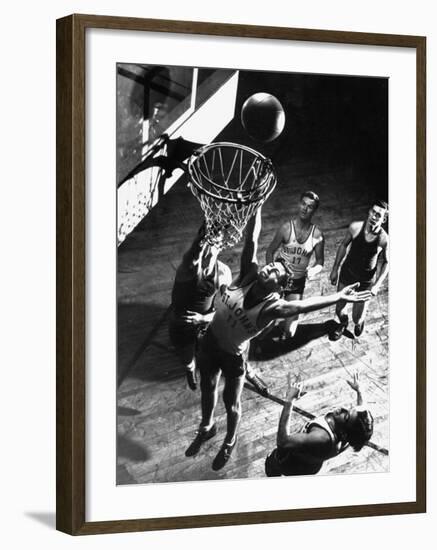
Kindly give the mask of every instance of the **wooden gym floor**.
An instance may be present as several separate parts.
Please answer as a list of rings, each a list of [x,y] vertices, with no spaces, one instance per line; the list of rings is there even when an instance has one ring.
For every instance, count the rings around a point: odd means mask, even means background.
[[[185,249],[189,246],[202,219],[200,207],[184,183],[179,181],[118,249],[118,440],[117,484],[187,481],[227,478],[255,478],[264,476],[264,458],[274,447],[281,406],[245,388],[242,398],[243,415],[240,427],[238,444],[229,463],[218,473],[210,468],[224,438],[226,420],[221,396],[216,411],[218,435],[204,445],[196,457],[186,458],[184,452],[194,437],[200,420],[200,391],[192,392],[186,386],[183,369],[172,351],[167,334],[167,316],[174,273]],[[284,397],[288,373],[302,378],[308,393],[297,403],[300,408],[315,415],[323,414],[334,407],[354,405],[355,395],[344,380],[354,367],[359,367],[365,393],[375,418],[374,444],[389,449],[388,295],[386,282],[382,291],[371,302],[363,335],[358,340],[349,332],[337,342],[331,342],[327,335],[334,317],[334,307],[304,316],[293,342],[285,345],[272,340],[259,352],[251,351],[253,365],[276,396]],[[340,155],[309,155],[308,150],[322,150],[324,144],[315,144],[293,155],[283,147],[272,155],[278,174],[278,187],[263,208],[263,228],[259,243],[259,263],[264,265],[265,251],[277,226],[292,215],[301,191],[311,188],[321,196],[321,205],[314,219],[325,234],[325,267],[317,279],[307,284],[305,296],[331,293],[333,289],[328,279],[337,248],[350,221],[364,218],[372,195],[367,178],[348,156],[339,161]],[[366,446],[360,453],[348,451],[326,463],[319,475],[364,472],[386,472],[389,468],[389,456]],[[220,255],[235,274],[238,270],[241,244]],[[307,420],[295,413],[292,419],[292,429],[299,429]]]

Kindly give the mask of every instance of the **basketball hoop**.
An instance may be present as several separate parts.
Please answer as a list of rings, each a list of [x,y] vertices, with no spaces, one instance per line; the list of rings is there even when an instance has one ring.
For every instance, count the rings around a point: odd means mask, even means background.
[[[189,160],[188,167],[190,178],[190,189],[199,202],[204,213],[206,225],[206,232],[205,239],[212,245],[221,249],[231,247],[240,240],[246,223],[255,212],[267,199],[276,185],[276,176],[271,161],[256,151],[248,147],[233,143],[220,142],[207,145],[195,151]]]

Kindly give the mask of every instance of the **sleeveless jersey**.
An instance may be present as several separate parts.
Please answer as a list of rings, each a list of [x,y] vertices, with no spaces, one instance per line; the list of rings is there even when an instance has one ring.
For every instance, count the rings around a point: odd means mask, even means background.
[[[216,264],[211,274],[207,277],[201,277],[196,270],[192,277],[187,280],[175,280],[172,292],[172,305],[173,311],[177,314],[183,314],[188,310],[194,311],[200,313],[207,313],[212,309],[214,297],[218,287],[218,266]]]
[[[277,472],[275,475],[305,475],[316,474],[322,467],[324,460],[334,457],[341,453],[347,446],[338,440],[327,421],[325,416],[320,416],[306,423],[300,433],[309,433],[314,426],[321,428],[327,432],[331,441],[331,450],[328,456],[322,460],[318,458],[311,459],[310,457],[295,454],[290,450],[282,448],[276,448],[268,458],[271,467]]]
[[[323,429],[327,432],[330,437],[332,446],[331,455],[326,458],[331,458],[337,455],[344,450],[345,446],[342,442],[338,440],[331,427],[326,419],[326,416],[320,416],[308,422],[304,427],[302,431],[305,433],[309,433],[314,425],[315,426]]]
[[[381,245],[381,241],[385,233],[382,227],[377,237],[371,242],[366,241],[365,236],[365,221],[358,235],[352,241],[350,248],[343,265],[344,268],[357,277],[357,280],[361,280],[363,281],[372,279],[377,269],[378,249]]]
[[[304,243],[300,243],[297,239],[293,220],[290,220],[290,225],[291,229],[290,233],[290,237],[287,243],[282,243],[280,249],[279,256],[285,260],[293,272],[294,274],[293,279],[300,279],[306,277],[309,261],[316,244],[314,236],[315,225],[312,225],[308,236]]]
[[[255,281],[243,287],[228,287],[224,289],[220,298],[215,301],[216,312],[210,326],[210,329],[216,339],[219,346],[223,351],[236,355],[241,355],[245,353],[249,346],[250,340],[262,331],[264,327],[259,328],[257,323],[259,315],[266,305],[279,299],[279,294],[275,293],[271,293],[263,300],[252,308],[244,309],[244,300],[248,292],[252,287]]]

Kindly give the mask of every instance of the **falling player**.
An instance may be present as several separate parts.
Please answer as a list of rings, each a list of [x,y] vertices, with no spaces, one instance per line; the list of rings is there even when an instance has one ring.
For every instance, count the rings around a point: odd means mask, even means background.
[[[347,409],[342,407],[333,410],[324,415],[315,418],[306,424],[302,430],[290,434],[290,419],[292,414],[294,401],[299,398],[302,386],[291,384],[289,376],[289,385],[283,409],[280,418],[277,436],[277,447],[267,456],[265,464],[265,472],[268,477],[303,475],[315,474],[319,472],[325,461],[338,455],[350,447],[357,452],[369,441],[373,433],[373,417],[364,402],[358,372],[356,370],[352,380],[347,382],[357,395],[357,406]]]
[[[249,221],[241,258],[239,275],[229,287],[220,287],[220,298],[216,300],[216,313],[201,343],[198,358],[198,364],[200,375],[202,420],[196,437],[186,451],[186,456],[192,456],[198,453],[203,442],[212,438],[218,432],[213,418],[218,396],[218,387],[221,373],[224,377],[223,398],[227,415],[227,430],[223,444],[212,465],[214,470],[218,470],[224,466],[230,458],[237,441],[238,428],[241,420],[241,397],[246,369],[248,348],[251,339],[255,337],[271,323],[278,319],[283,319],[296,314],[313,311],[335,304],[341,300],[355,302],[369,299],[370,292],[355,292],[355,285],[351,285],[330,296],[323,296],[289,302],[280,298],[280,292],[288,284],[289,272],[282,262],[276,261],[267,265],[260,269],[257,262],[257,248],[261,225],[261,208]]]
[[[282,258],[293,273],[293,277],[289,285],[284,291],[284,298],[288,301],[301,300],[303,296],[306,280],[315,277],[322,269],[324,262],[324,238],[320,229],[312,223],[312,218],[319,205],[319,196],[310,190],[301,194],[297,217],[291,219],[280,226],[266,252],[266,261],[268,265],[276,258]],[[284,337],[294,337],[298,324],[298,315],[287,318],[284,324]],[[310,260],[314,251],[315,261],[313,266],[309,267]]]
[[[338,291],[357,280],[360,284],[359,290],[370,290],[373,296],[377,295],[388,273],[389,265],[388,254],[389,238],[382,226],[388,214],[388,204],[384,201],[378,200],[373,203],[369,209],[367,219],[363,221],[355,221],[350,224],[343,240],[338,249],[333,267],[330,276],[331,283],[335,286],[338,282]],[[363,332],[368,303],[354,303],[352,310],[352,319],[355,325],[354,333],[357,338]],[[336,307],[336,314],[340,322],[331,336],[331,340],[338,340],[342,335],[348,324],[348,316],[344,313],[346,302],[340,301]],[[376,276],[378,259],[381,254],[382,260],[379,273]]]

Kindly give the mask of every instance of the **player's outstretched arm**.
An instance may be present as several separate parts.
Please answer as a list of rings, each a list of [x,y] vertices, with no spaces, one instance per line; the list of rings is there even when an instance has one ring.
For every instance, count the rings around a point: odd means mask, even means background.
[[[358,369],[355,369],[353,373],[352,378],[351,380],[347,379],[346,380],[346,381],[352,389],[356,392],[357,396],[357,405],[360,406],[364,405],[365,402],[360,383],[360,378]]]
[[[274,319],[286,318],[297,314],[310,312],[334,305],[340,301],[353,302],[365,302],[369,300],[372,295],[370,291],[365,291],[357,292],[356,289],[359,285],[359,282],[345,287],[340,291],[327,296],[320,296],[308,298],[301,300],[287,302],[281,299],[276,301],[262,312],[264,323],[269,322]]]
[[[232,278],[232,274],[230,269],[228,265],[219,260],[218,261],[218,269],[219,287],[225,286],[229,286],[231,284]]]
[[[288,227],[288,223],[285,223],[280,226],[276,232],[274,237],[266,251],[266,264],[272,263],[275,259],[276,253],[281,244],[286,241],[286,235]]]
[[[292,383],[290,373],[288,373],[287,380],[287,390],[279,422],[277,437],[277,445],[280,447],[286,447],[290,438],[290,419],[293,408],[294,401],[299,398],[302,391],[302,384],[296,384]]]
[[[183,263],[186,268],[192,267],[199,259],[204,246],[207,246],[204,240],[206,227],[204,221],[198,231],[189,249],[185,253],[183,257]]]
[[[240,282],[249,275],[257,273],[258,269],[257,253],[258,247],[258,241],[261,230],[262,221],[261,220],[261,207],[259,207],[255,214],[250,219],[246,227],[245,239],[240,262],[240,272],[236,282]]]

